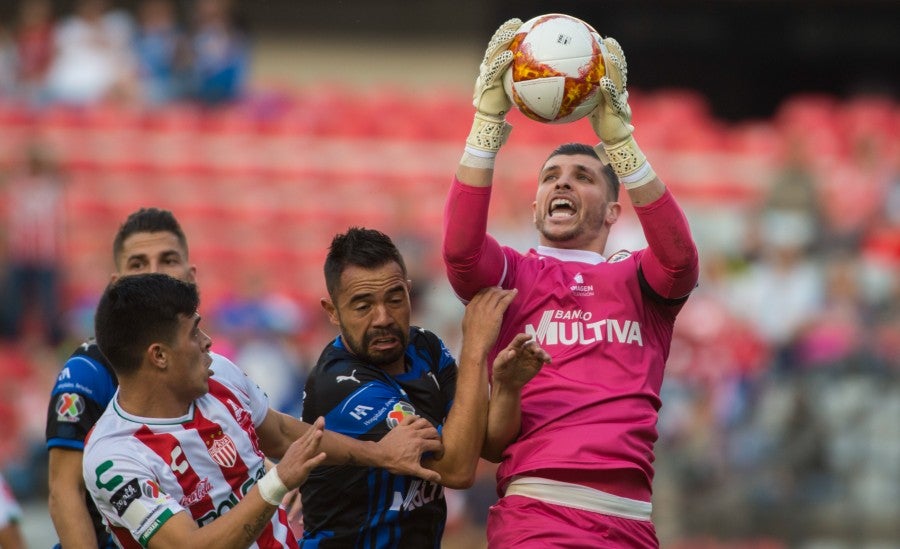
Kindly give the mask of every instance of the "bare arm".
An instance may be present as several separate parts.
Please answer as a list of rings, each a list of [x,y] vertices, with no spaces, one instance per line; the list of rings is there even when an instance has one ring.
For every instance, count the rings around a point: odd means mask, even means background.
[[[458,367],[457,384],[453,404],[443,427],[444,454],[439,458],[426,460],[425,466],[440,472],[443,486],[460,489],[470,487],[474,482],[478,459],[481,453],[487,421],[488,406],[487,357],[496,340],[505,311],[516,294],[516,290],[502,290],[496,287],[489,287],[478,293],[467,306],[462,326],[463,340]]]
[[[273,514],[278,507],[264,499],[257,483],[238,504],[209,524],[200,528],[187,512],[180,512],[164,523],[157,533],[150,538],[148,546],[152,549],[173,547],[212,548],[236,549],[250,547],[270,522]],[[292,443],[275,469],[285,486],[290,489],[295,488],[305,481],[310,471],[324,461],[326,455],[320,451],[323,421],[319,420],[313,427],[308,425],[305,434]]]
[[[551,356],[527,335],[523,333],[517,335],[509,345],[497,355],[493,367],[493,377],[486,435],[482,453],[484,459],[496,463],[501,461],[503,450],[517,438],[521,425],[521,390],[538,372],[543,364],[551,362]]]
[[[360,441],[335,432],[325,431],[321,443],[321,448],[327,455],[326,464],[345,464],[385,468],[395,474],[416,476],[434,482],[441,480],[439,474],[423,467],[420,462],[422,454],[428,452],[441,452],[443,446],[436,431],[427,420],[420,418],[407,418],[378,442]],[[257,429],[261,449],[267,456],[278,459],[290,445],[310,428],[308,424],[290,416],[270,409],[261,425]]]
[[[4,549],[24,549],[26,546],[20,528],[17,523],[10,523],[0,529],[0,546]]]
[[[50,448],[49,453],[49,496],[48,505],[51,518],[58,535],[61,546],[67,549],[96,549],[97,541],[92,522],[86,503],[86,490],[83,477],[82,466],[83,451],[59,448]],[[8,547],[4,544],[0,543],[0,547]]]

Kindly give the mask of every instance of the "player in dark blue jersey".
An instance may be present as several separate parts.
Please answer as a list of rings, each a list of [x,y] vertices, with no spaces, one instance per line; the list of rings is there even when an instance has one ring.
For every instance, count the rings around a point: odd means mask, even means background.
[[[62,546],[68,548],[115,547],[86,491],[82,471],[82,460],[85,437],[107,406],[117,387],[117,381],[109,365],[92,340],[80,345],[67,360],[52,389],[47,413],[46,438],[49,455],[49,510]],[[161,272],[185,281],[194,282],[196,267],[189,263],[186,237],[172,212],[147,207],[132,213],[120,227],[114,238],[113,257],[116,271],[111,276],[112,281],[124,275],[151,272]]]
[[[301,489],[304,530],[301,548],[358,547],[363,548],[440,547],[447,511],[442,487],[467,488],[474,482],[475,471],[492,415],[511,411],[489,409],[486,357],[497,336],[504,311],[516,293],[492,287],[477,295],[467,306],[463,322],[463,342],[458,365],[442,341],[432,332],[410,325],[411,310],[406,267],[400,253],[387,236],[375,230],[353,228],[333,239],[324,270],[329,297],[321,302],[332,323],[340,327],[341,334],[326,347],[307,381],[303,408],[304,420],[324,415],[327,428],[363,440],[378,441],[408,415],[427,418],[442,434],[444,454],[424,456],[423,464],[441,474],[440,484],[390,473],[383,469],[348,465],[316,468]],[[495,374],[493,391],[505,389],[516,394],[550,357],[522,333],[498,357],[500,379]]]

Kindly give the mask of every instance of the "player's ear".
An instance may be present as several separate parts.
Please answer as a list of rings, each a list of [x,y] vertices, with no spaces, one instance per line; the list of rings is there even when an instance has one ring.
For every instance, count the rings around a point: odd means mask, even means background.
[[[340,324],[337,314],[336,308],[333,302],[328,298],[320,298],[320,304],[323,309],[327,314],[331,323],[334,325],[339,326]]]
[[[151,364],[158,369],[165,369],[168,364],[166,351],[163,345],[159,343],[152,343],[146,350],[146,354]]]
[[[621,212],[621,204],[618,202],[609,202],[607,205],[606,219],[606,223],[610,225],[614,224],[617,220]]]
[[[533,201],[532,204],[533,219],[533,223],[538,221],[537,220],[537,201]]]

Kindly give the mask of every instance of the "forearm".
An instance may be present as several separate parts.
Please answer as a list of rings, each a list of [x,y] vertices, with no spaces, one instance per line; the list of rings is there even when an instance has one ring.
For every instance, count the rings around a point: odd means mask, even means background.
[[[331,431],[326,430],[323,434],[319,449],[327,454],[325,464],[332,465],[350,465],[383,467],[387,465],[384,454],[375,442],[362,441]],[[262,448],[267,457],[279,459],[293,442],[305,433],[312,426],[288,415],[270,411],[270,415],[275,413],[279,423],[279,437],[265,437],[268,443],[270,438],[274,438],[277,442]]]
[[[440,473],[443,486],[459,489],[469,488],[473,483],[486,429],[488,405],[488,393],[486,359],[487,352],[476,352],[466,347],[465,341],[460,356],[456,390],[452,407],[442,429],[444,451],[439,460],[430,459],[425,461],[424,466]]]
[[[648,245],[648,252],[642,256],[641,266],[644,276],[651,288],[664,298],[680,298],[690,293],[696,284],[699,276],[699,262],[698,253],[686,217],[671,193],[663,187],[664,191],[656,200],[640,206],[636,205],[635,210],[643,229]],[[653,181],[645,187],[653,185]]]
[[[0,528],[0,546],[4,549],[21,549],[26,547],[20,528],[14,523],[11,523],[6,526]]]
[[[492,389],[488,413],[488,420],[485,439],[481,454],[482,458],[495,463],[499,463],[505,450],[518,436],[521,425],[521,405],[520,390],[515,390],[495,384]]]
[[[267,502],[261,497],[258,486],[254,486],[241,501],[227,512],[202,527],[198,527],[187,512],[179,512],[168,521],[148,542],[149,549],[173,547],[214,547],[218,549],[244,549],[252,545],[269,524],[277,506]]]
[[[444,215],[443,256],[449,281],[456,292],[461,298],[468,300],[481,288],[499,284],[504,271],[505,259],[500,245],[487,233],[488,211],[490,203],[490,187],[471,186],[459,180],[454,180],[448,195]]]
[[[59,539],[61,546],[67,549],[96,549],[97,541],[92,522],[85,500],[85,494],[84,489],[58,486],[51,486],[48,503],[48,509]]]
[[[80,548],[95,549],[97,545],[96,536],[86,502],[86,490],[83,479],[82,464],[83,455],[81,451],[59,448],[51,448],[49,452],[48,474],[49,484],[48,510],[62,546],[66,548]]]

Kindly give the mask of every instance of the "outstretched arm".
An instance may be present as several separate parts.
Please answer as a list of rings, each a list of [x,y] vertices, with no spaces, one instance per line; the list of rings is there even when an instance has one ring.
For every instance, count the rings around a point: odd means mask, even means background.
[[[601,82],[603,100],[590,117],[592,127],[601,141],[595,148],[599,156],[613,168],[634,206],[648,243],[648,252],[641,257],[641,269],[648,284],[660,296],[671,299],[684,297],[694,288],[699,275],[698,253],[684,214],[671,193],[657,176],[634,139],[631,108],[628,102],[627,79],[627,64],[623,50],[615,39],[608,37],[600,41],[606,73]]]
[[[362,441],[331,431],[325,431],[321,443],[321,450],[327,454],[325,464],[349,464],[384,468],[395,474],[416,476],[434,482],[440,482],[440,474],[421,466],[422,453],[442,451],[443,447],[436,430],[425,418],[409,417],[402,422],[378,442]],[[261,449],[266,456],[279,459],[292,443],[310,429],[310,425],[286,414],[270,409],[262,423],[257,429]]]
[[[308,425],[305,434],[291,443],[279,464],[268,471],[240,502],[215,520],[201,527],[185,512],[178,512],[161,527],[149,540],[147,547],[152,549],[166,547],[197,547],[242,548],[251,546],[266,527],[270,526],[272,517],[288,489],[296,488],[305,481],[311,471],[323,462],[325,454],[320,451],[323,422],[320,418],[313,426]]]

